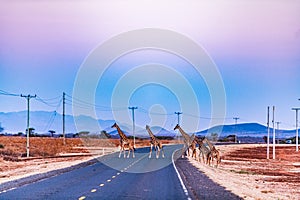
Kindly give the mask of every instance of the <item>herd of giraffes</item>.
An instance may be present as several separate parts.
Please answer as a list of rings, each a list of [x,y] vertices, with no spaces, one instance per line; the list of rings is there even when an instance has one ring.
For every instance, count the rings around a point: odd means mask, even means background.
[[[214,162],[216,167],[221,163],[220,153],[215,147],[207,138],[201,139],[197,137],[193,134],[191,136],[188,134],[177,124],[174,129],[174,130],[178,129],[184,139],[184,145],[181,152],[183,158],[186,152],[188,154],[186,155],[199,160],[200,162],[202,157],[202,162],[211,166]],[[120,137],[120,144],[121,150],[120,148],[119,159],[124,151],[124,158],[126,157],[125,153],[127,149],[128,151],[127,157],[129,159],[131,151],[133,159],[135,157],[134,153],[135,149],[134,145],[133,140],[128,138],[116,123],[112,125],[112,128],[116,128],[118,133]],[[163,149],[163,145],[161,141],[153,134],[149,126],[146,124],[146,129],[150,137],[150,146],[149,159],[152,155],[152,151],[153,147],[156,152],[156,158],[159,158],[160,151],[163,159],[165,157]],[[198,146],[198,158],[197,155],[197,144]],[[190,149],[192,153],[190,155]]]

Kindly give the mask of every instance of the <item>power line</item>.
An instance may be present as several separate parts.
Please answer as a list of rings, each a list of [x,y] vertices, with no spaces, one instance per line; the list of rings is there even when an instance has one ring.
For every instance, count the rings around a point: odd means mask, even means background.
[[[56,111],[52,111],[54,112],[52,113],[48,122],[46,126],[45,125],[44,133],[46,130],[50,130],[50,128],[52,125],[54,121],[56,116],[57,116],[57,112]]]
[[[36,100],[50,107],[54,107],[58,108],[60,105],[62,101],[62,100],[61,96],[59,101],[51,102],[46,102],[50,100],[48,100],[42,99],[42,98],[38,96],[37,95]]]
[[[66,100],[72,103],[72,107],[73,106],[80,108],[88,109],[93,108],[97,109],[99,111],[105,111],[103,112],[110,111],[116,111],[127,110],[127,107],[114,107],[114,108],[107,106],[100,105],[87,102],[71,96],[67,94],[64,94],[67,96]]]
[[[2,90],[0,90],[0,95],[14,96],[19,96],[19,94],[16,94],[12,93]]]

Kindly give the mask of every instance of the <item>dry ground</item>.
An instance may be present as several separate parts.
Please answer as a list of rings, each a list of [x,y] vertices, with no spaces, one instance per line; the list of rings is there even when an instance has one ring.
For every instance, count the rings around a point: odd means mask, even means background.
[[[191,158],[188,160],[201,171],[202,171],[213,180],[244,199],[300,199],[300,152],[295,152],[295,146],[289,145],[280,145],[276,147],[276,159],[266,159],[266,145],[260,144],[246,144],[242,145],[223,145],[217,146],[222,155],[222,161],[219,167],[217,168],[210,167]],[[272,158],[272,147],[270,150],[270,158]]]

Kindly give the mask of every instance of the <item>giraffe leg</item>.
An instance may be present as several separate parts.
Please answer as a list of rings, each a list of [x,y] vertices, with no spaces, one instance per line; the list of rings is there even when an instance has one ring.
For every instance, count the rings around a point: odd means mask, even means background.
[[[122,152],[122,145],[120,149],[119,157],[120,159]]]
[[[182,150],[182,158],[184,158],[185,147],[183,147]]]
[[[158,160],[159,157],[160,149],[157,145],[156,157]]]
[[[132,148],[132,152],[133,158],[135,158],[134,149],[135,148]]]
[[[128,152],[127,158],[129,158],[130,154],[130,150],[131,151],[129,147]]]
[[[162,154],[162,158],[166,157],[164,156],[164,152],[162,143],[160,143],[160,149]]]
[[[151,158],[152,150],[152,146],[153,148],[152,142],[150,145],[150,149],[149,158]]]
[[[162,152],[162,158],[164,158],[165,157],[163,148],[163,146],[161,150]]]

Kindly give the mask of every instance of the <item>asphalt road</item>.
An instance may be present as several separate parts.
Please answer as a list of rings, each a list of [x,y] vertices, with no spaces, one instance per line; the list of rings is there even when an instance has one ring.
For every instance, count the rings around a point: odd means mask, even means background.
[[[78,169],[56,176],[26,185],[0,194],[0,199],[186,199],[188,198],[183,189],[172,163],[172,153],[180,146],[165,146],[165,158],[155,159],[154,152],[151,159],[148,158],[148,154],[149,148],[138,149],[135,154],[135,158],[118,158],[118,153],[105,156],[99,159],[101,161],[89,166]]]
[[[187,192],[191,190],[191,185],[186,189],[181,179],[178,175],[177,170],[173,165],[172,158],[173,153],[177,149],[181,148],[181,145],[173,145],[164,147],[166,157],[156,159],[153,152],[152,158],[148,158],[149,148],[136,149],[135,158],[128,158],[118,157],[118,153],[116,153],[99,158],[99,162],[88,166],[77,169],[55,176],[19,187],[0,193],[0,199],[72,199],[76,200],[91,199],[169,199],[198,199],[199,195],[206,199],[216,199],[217,196],[201,196],[206,190],[200,190],[196,188],[197,191]],[[222,197],[227,191],[223,188],[218,187],[222,195],[217,197]],[[206,179],[202,180],[201,188],[205,187]],[[219,185],[209,182],[211,188],[213,188],[212,184]],[[180,156],[179,152],[173,157]],[[178,171],[185,171],[182,168]],[[185,180],[189,179],[184,175]]]

